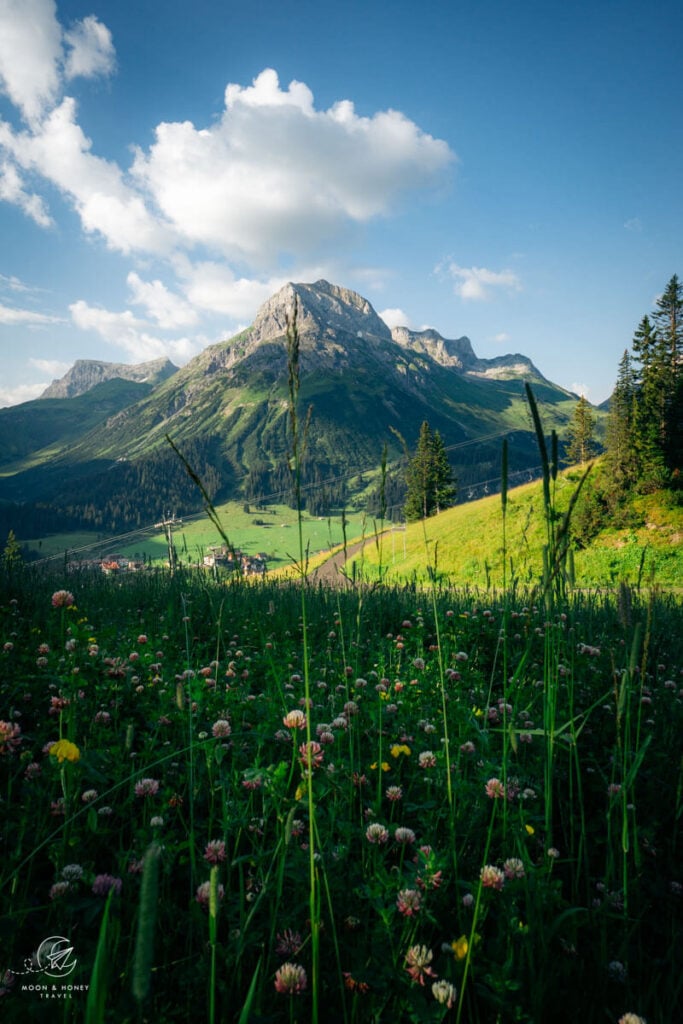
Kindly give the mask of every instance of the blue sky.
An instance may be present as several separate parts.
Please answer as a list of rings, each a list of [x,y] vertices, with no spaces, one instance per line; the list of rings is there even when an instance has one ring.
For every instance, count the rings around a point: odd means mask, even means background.
[[[550,379],[599,403],[611,393],[620,357],[672,274],[681,272],[683,152],[681,47],[683,8],[676,2],[491,0],[445,3],[254,0],[248,5],[224,0],[0,0],[0,406],[32,399],[79,358],[133,363],[166,354],[178,364],[250,323],[259,305],[286,281],[326,279],[362,292],[390,324],[437,328],[446,338],[468,335],[480,357],[522,351]]]

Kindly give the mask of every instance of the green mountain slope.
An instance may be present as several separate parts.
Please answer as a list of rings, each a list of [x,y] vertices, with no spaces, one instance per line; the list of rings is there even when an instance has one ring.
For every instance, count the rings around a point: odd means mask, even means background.
[[[543,547],[547,538],[541,481],[537,481],[509,490],[504,550],[503,545],[503,519],[500,495],[494,495],[449,509],[425,521],[389,530],[381,540],[381,558],[374,541],[365,547],[362,556],[356,555],[356,571],[377,579],[381,560],[383,578],[394,581],[414,579],[426,583],[435,567],[440,580],[459,586],[502,587],[504,568],[507,583],[524,587],[536,584],[542,577]],[[604,529],[584,547],[579,537],[573,540],[575,584],[581,587],[608,586],[620,582],[645,585],[651,582],[668,587],[682,587],[683,575],[683,506],[676,503],[669,491],[632,498],[629,527]],[[582,474],[575,468],[559,473],[553,495],[558,510],[564,512]]]
[[[21,450],[0,444],[0,465],[5,465],[5,478],[0,483],[0,500],[62,502],[77,511],[87,503],[94,510],[87,515],[108,525],[138,525],[144,503],[153,517],[175,502],[186,503],[177,511],[188,511],[200,501],[167,443],[167,435],[183,451],[214,497],[257,496],[287,491],[288,413],[287,320],[296,301],[300,348],[301,416],[310,405],[312,415],[303,470],[307,481],[337,479],[339,495],[351,476],[377,467],[386,444],[390,461],[403,455],[399,434],[412,446],[424,419],[441,432],[462,487],[493,474],[499,458],[499,436],[509,434],[511,472],[536,466],[538,458],[520,373],[531,379],[548,428],[565,431],[577,399],[547,380],[522,356],[477,360],[467,339],[448,341],[435,332],[390,331],[362,296],[322,281],[312,285],[287,285],[261,308],[252,326],[230,340],[211,346],[162,383],[96,416],[95,389],[81,397],[92,416],[74,411],[68,427],[33,427]],[[13,410],[5,410],[12,431],[19,436],[20,428],[11,426]],[[43,399],[39,405],[48,412],[53,403]],[[152,486],[153,496],[142,492]]]
[[[90,430],[106,422],[113,416],[144,398],[153,388],[152,384],[115,379],[98,385],[84,394],[71,398],[42,398],[0,410],[0,474],[6,476],[20,472],[32,465],[43,465],[63,454]]]

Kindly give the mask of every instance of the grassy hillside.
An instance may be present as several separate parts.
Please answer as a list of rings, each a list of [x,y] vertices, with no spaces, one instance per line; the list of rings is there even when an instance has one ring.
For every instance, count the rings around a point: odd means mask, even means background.
[[[0,410],[0,434],[2,441],[0,448],[0,477],[43,464],[73,446],[84,434],[149,394],[152,388],[150,384],[114,379],[95,386],[85,394],[69,399],[38,399]]]
[[[504,556],[508,583],[529,584],[540,578],[546,531],[541,482],[536,482],[510,490],[503,548],[503,520],[500,495],[495,495],[450,509],[424,522],[391,529],[384,536],[379,551],[376,545],[367,545],[361,558],[356,558],[356,570],[377,577],[381,553],[382,572],[392,582],[411,579],[424,580],[428,578],[428,566],[436,569],[443,580],[459,586],[498,587],[502,586]],[[681,586],[683,579],[683,506],[667,503],[667,495],[657,494],[639,498],[633,503],[633,527],[603,530],[586,548],[574,551],[576,586],[608,585],[620,581],[632,583],[653,581],[663,586]],[[581,475],[575,468],[558,475],[554,493],[557,509],[564,512]]]
[[[503,523],[500,494],[454,507],[422,523],[388,525],[379,538],[380,522],[353,512],[347,518],[346,533],[348,547],[364,537],[368,542],[347,561],[346,572],[376,579],[381,561],[383,579],[393,583],[428,579],[428,567],[435,567],[442,580],[456,586],[501,587],[503,583]],[[603,530],[586,548],[574,547],[575,585],[585,587],[653,581],[664,587],[681,587],[683,579],[683,509],[663,493],[635,498],[629,528]],[[248,553],[267,552],[271,570],[286,572],[298,555],[297,513],[286,505],[271,505],[266,512],[252,507],[248,513],[238,501],[218,506],[221,521],[232,545]],[[506,525],[506,582],[523,586],[535,583],[541,575],[546,530],[541,482],[535,482],[509,490]],[[168,552],[163,531],[142,531],[136,535],[106,538],[102,533],[63,533],[27,541],[27,546],[44,557],[68,552],[82,558],[95,557],[86,546],[98,542],[97,555],[110,550],[131,557],[165,561]],[[311,571],[324,562],[343,543],[342,517],[318,518],[304,512],[302,520],[304,547],[308,546]],[[190,563],[199,561],[210,546],[221,543],[221,537],[204,514],[187,518],[173,535],[180,560]],[[559,474],[554,493],[557,508],[564,512],[581,475],[576,469]]]

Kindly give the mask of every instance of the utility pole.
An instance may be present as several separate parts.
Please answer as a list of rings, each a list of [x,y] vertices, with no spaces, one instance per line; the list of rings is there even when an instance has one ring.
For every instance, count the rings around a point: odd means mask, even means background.
[[[177,519],[174,513],[166,512],[162,521],[155,523],[155,528],[164,530],[166,538],[168,550],[168,559],[170,572],[173,576],[176,566],[176,554],[173,542],[172,535],[173,527],[182,525],[182,519]]]

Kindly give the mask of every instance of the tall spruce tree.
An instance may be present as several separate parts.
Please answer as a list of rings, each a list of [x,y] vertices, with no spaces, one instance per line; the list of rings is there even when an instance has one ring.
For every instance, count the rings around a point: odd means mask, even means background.
[[[683,436],[683,286],[677,276],[673,275],[657,302],[653,315],[661,341],[661,367],[659,376],[663,394],[660,404],[661,415],[660,438],[664,463],[673,480],[680,482],[681,466],[681,440]]]
[[[683,352],[683,287],[679,281],[677,275],[673,275],[663,293],[657,301],[656,307],[653,316],[658,332],[663,340],[670,368],[675,373],[680,369]]]
[[[456,491],[455,483],[443,442],[438,431],[432,431],[428,422],[424,421],[421,427],[414,456],[410,459],[406,473],[407,494],[404,509],[405,518],[411,521],[427,518],[452,504]]]
[[[611,496],[613,500],[618,500],[635,482],[638,476],[639,468],[635,439],[636,381],[631,358],[629,351],[625,350],[619,365],[617,380],[610,400],[609,417],[607,425],[605,463],[612,483]]]
[[[635,331],[632,346],[634,357],[636,396],[635,414],[633,428],[633,440],[638,452],[639,466],[639,488],[646,491],[655,490],[664,485],[666,477],[665,454],[667,431],[667,413],[670,373],[667,345],[649,317],[645,315]]]
[[[595,418],[592,413],[590,405],[584,395],[581,395],[576,407],[568,429],[569,442],[567,449],[567,455],[570,462],[584,464],[594,455],[593,434],[595,423]]]
[[[457,487],[442,438],[438,430],[433,433],[433,455],[435,478],[435,485],[434,496],[435,506],[434,511],[438,513],[453,504],[457,491]]]

